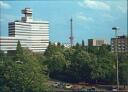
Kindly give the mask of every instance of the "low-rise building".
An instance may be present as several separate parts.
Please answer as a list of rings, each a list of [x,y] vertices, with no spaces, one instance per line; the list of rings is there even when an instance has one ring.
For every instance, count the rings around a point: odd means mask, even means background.
[[[100,40],[92,39],[88,39],[88,46],[103,46],[101,45],[105,44],[104,40]]]

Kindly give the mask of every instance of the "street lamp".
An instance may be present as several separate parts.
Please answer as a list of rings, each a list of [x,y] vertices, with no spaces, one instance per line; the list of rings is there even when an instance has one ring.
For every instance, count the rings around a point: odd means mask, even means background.
[[[115,31],[115,37],[116,41],[115,48],[116,58],[117,66],[116,64],[117,68],[117,91],[119,91],[119,67],[118,54],[118,33],[119,27],[114,27],[111,29]]]

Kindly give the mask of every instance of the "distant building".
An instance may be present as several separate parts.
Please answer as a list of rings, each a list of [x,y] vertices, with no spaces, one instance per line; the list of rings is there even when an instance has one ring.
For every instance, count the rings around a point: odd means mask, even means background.
[[[70,48],[71,47],[70,43],[59,43],[62,45],[66,48]],[[58,44],[58,42],[54,42],[54,45],[57,46]]]
[[[88,39],[88,46],[102,46],[104,43],[105,45],[104,40],[100,40],[92,39]]]
[[[22,14],[26,15],[20,19],[22,20],[16,20],[18,21],[10,22],[9,25],[8,23],[9,37],[0,37],[0,50],[6,51],[11,50],[16,50],[16,48],[18,40],[21,42],[22,47],[26,47],[33,51],[34,52],[44,52],[46,50],[49,43],[49,22],[47,21],[33,21],[32,16],[32,11],[30,8],[26,8],[22,10]]]
[[[65,48],[70,48],[72,46],[68,43],[65,43],[63,44]]]
[[[118,52],[128,52],[128,37],[126,36],[118,36],[118,38],[111,38],[111,51],[114,52],[116,51],[116,47]]]

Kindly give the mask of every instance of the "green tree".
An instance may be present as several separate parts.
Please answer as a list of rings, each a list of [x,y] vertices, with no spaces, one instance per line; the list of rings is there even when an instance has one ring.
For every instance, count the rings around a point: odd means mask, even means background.
[[[36,56],[36,55],[29,50],[27,49],[23,49],[22,60],[23,61],[16,61],[12,59],[6,59],[6,61],[2,64],[0,64],[0,72],[1,70],[0,77],[0,81],[2,80],[2,84],[0,83],[0,92],[7,92],[5,91],[10,92],[42,92],[48,90],[47,85],[44,84],[47,82],[47,76],[45,76],[43,70],[42,72],[42,67]]]
[[[0,52],[0,62],[2,62],[4,58],[5,55],[3,51],[1,49]]]
[[[58,41],[57,46],[60,47],[61,45],[60,41],[59,43]]]
[[[114,70],[113,65],[114,65],[112,61],[108,59],[103,57],[101,58],[96,59],[96,57],[94,57],[92,62],[90,66],[91,66],[91,79],[95,80],[95,82],[100,82],[108,84],[110,83],[110,80],[112,83],[112,80],[109,79],[113,79],[110,77],[116,77],[114,76],[113,76],[113,72]]]
[[[124,62],[128,61],[128,53],[126,52],[120,52],[119,51],[118,56],[119,61],[123,63]]]
[[[97,46],[90,46],[86,47],[88,48],[88,53],[92,53],[96,55],[97,55],[98,51],[99,51],[99,47]]]
[[[50,57],[56,53],[57,52],[63,52],[63,46],[61,46],[60,42],[57,46],[54,44],[50,43],[48,47],[44,53],[44,54],[46,57]]]
[[[108,45],[104,45],[100,46],[97,54],[100,56],[106,56],[110,51],[110,46]]]
[[[82,47],[86,46],[85,45],[84,40],[82,40]]]
[[[21,60],[23,55],[23,47],[22,49],[19,39],[17,45],[16,49],[16,53],[15,60]]]
[[[3,57],[4,55],[4,53],[1,49],[0,51],[0,57]]]
[[[66,66],[66,61],[63,54],[59,52],[56,52],[55,55],[54,55],[51,57],[46,61],[47,63],[48,68],[49,72],[49,76],[55,78],[53,77],[57,77],[59,74],[60,73],[63,71]]]
[[[75,51],[75,49],[71,48],[66,48],[63,53],[65,57],[66,61],[68,65],[71,63],[72,57]]]
[[[125,85],[128,85],[128,61],[124,61],[126,62],[121,63],[119,69],[119,76],[121,84],[123,84],[125,89]]]
[[[73,81],[82,81],[83,80],[84,81],[89,80],[90,70],[89,66],[90,62],[90,58],[91,59],[88,53],[84,51],[80,50],[76,50],[78,51],[75,51],[72,57],[71,64],[69,67],[69,74],[73,79]]]

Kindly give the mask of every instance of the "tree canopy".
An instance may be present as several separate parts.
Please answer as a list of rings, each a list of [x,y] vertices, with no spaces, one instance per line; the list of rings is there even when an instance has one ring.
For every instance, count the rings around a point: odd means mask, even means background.
[[[106,45],[101,46],[97,47],[93,46],[85,46],[83,41],[82,40],[82,44],[77,43],[77,44],[73,46],[68,48],[61,44],[62,43],[54,44],[50,42],[48,47],[46,51],[43,53],[35,53],[30,50],[26,48],[22,48],[22,47],[19,40],[17,44],[16,52],[11,55],[10,54],[6,54],[2,51],[0,51],[0,92],[41,92],[50,90],[50,86],[46,84],[49,79],[54,79],[63,81],[68,82],[85,82],[89,83],[110,84],[115,84],[116,82],[116,54],[110,51],[110,46]],[[118,53],[119,65],[119,74],[120,84],[122,84],[127,85],[128,83],[128,53]]]

